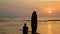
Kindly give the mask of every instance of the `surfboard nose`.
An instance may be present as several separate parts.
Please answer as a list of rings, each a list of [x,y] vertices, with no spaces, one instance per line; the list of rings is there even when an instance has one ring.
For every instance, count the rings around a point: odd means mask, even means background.
[[[31,20],[35,19],[36,20],[37,19],[37,15],[36,11],[33,11],[32,15],[32,19]]]
[[[32,15],[36,15],[36,11],[33,11]]]

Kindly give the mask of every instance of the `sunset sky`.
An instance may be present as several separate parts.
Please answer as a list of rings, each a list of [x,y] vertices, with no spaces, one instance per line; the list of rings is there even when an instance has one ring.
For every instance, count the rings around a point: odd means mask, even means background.
[[[35,10],[37,12],[38,16],[56,16],[56,17],[59,17],[60,16],[60,1],[59,0],[0,0],[0,16],[31,16],[32,12]],[[51,11],[51,12],[50,11]],[[50,13],[49,12],[50,12]]]

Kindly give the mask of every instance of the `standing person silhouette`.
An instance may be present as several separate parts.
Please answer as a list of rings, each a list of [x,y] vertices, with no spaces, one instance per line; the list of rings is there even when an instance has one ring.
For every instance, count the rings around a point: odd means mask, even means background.
[[[23,27],[23,34],[28,34],[28,27],[26,26],[26,22]]]

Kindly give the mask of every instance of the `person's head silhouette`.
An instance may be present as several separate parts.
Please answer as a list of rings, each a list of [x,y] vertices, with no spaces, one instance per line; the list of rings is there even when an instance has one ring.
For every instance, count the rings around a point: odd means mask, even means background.
[[[26,26],[26,23],[24,23],[24,26]]]

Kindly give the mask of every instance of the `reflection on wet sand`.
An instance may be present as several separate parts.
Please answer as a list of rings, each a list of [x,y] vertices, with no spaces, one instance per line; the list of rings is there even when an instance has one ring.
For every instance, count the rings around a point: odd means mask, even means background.
[[[52,34],[51,27],[51,22],[48,22],[48,34]]]

